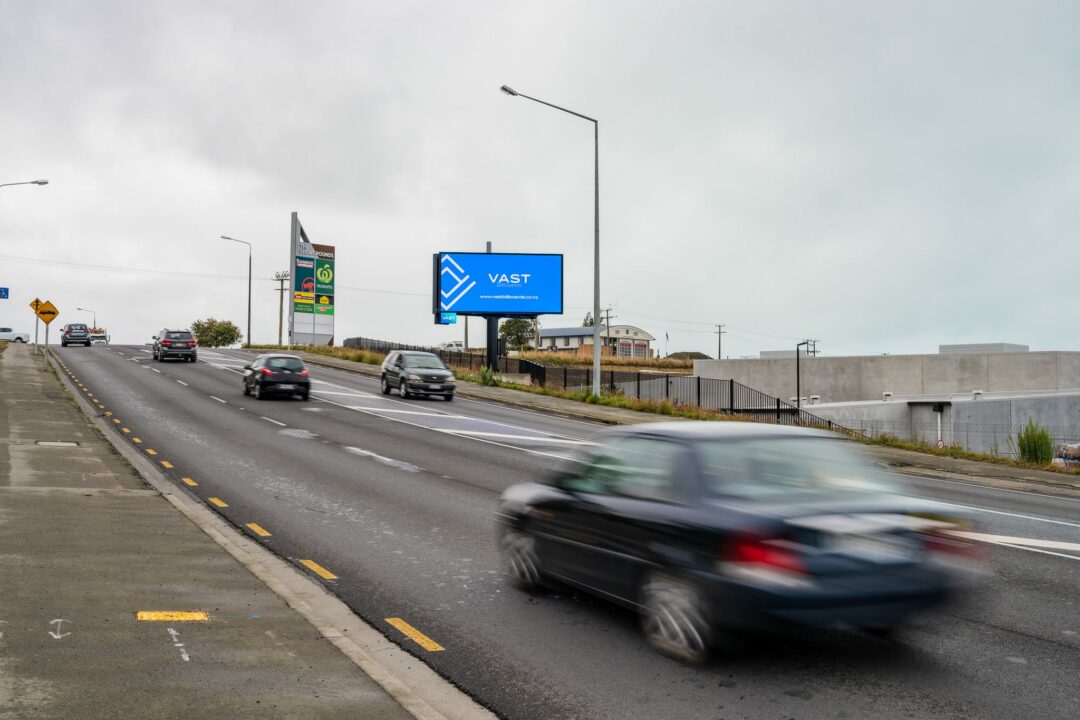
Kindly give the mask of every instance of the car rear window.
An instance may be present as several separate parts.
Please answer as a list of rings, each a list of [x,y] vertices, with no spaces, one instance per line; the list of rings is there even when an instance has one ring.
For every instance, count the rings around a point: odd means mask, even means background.
[[[304,369],[304,364],[300,359],[287,357],[272,357],[267,360],[266,365],[271,368],[278,369],[282,369],[294,371],[299,371]]]
[[[431,354],[425,354],[421,355],[404,355],[404,365],[407,367],[421,369],[445,369],[445,366],[440,358]]]
[[[192,334],[187,331],[171,331],[167,333],[167,338],[173,340],[187,340],[192,339]]]
[[[702,472],[710,494],[764,501],[779,501],[807,494],[824,495],[849,492],[888,491],[892,489],[869,462],[843,441],[820,438],[774,438],[743,441],[716,441],[704,442],[697,445]]]
[[[73,324],[69,326],[69,331],[79,331],[86,332],[88,329],[86,325],[82,324]]]

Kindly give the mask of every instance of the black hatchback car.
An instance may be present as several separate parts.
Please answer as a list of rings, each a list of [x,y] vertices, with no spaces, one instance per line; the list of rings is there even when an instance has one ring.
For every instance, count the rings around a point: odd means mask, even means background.
[[[637,426],[608,433],[578,461],[546,482],[515,485],[504,492],[498,514],[501,547],[512,579],[522,588],[533,589],[553,579],[638,610],[647,642],[662,652],[688,662],[702,662],[713,647],[746,631],[789,627],[856,628],[888,633],[914,612],[936,605],[978,575],[984,565],[981,548],[954,533],[967,523],[941,504],[899,496],[875,480],[876,471],[847,441],[827,432],[750,423],[675,422]]]
[[[395,351],[388,355],[381,367],[381,390],[383,394],[390,394],[395,387],[402,398],[406,398],[412,395],[431,395],[440,396],[449,401],[453,400],[456,384],[453,374],[438,356],[430,352],[416,351]]]
[[[300,357],[281,354],[258,355],[252,363],[244,364],[243,389],[244,395],[254,394],[255,398],[261,400],[273,394],[295,395],[306,401],[310,398],[310,380],[309,373]]]
[[[61,335],[61,345],[66,348],[68,345],[79,344],[89,347],[92,343],[90,330],[87,325],[80,323],[72,323],[64,326]]]

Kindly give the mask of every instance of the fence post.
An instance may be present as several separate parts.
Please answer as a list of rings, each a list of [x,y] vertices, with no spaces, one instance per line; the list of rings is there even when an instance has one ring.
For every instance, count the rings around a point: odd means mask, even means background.
[[[665,400],[670,399],[670,375],[665,373]]]
[[[778,398],[776,398],[776,422],[779,424],[781,420],[781,400]]]
[[[636,398],[640,400],[641,398],[641,373],[639,370],[636,374]]]
[[[697,379],[697,386],[696,390],[697,400],[696,404],[700,409],[701,405],[701,377],[697,375],[696,381]]]
[[[587,392],[591,393],[592,382],[591,375],[592,369],[588,368],[586,372],[586,387],[590,389]]]
[[[615,372],[613,369],[609,371],[609,385],[611,392],[615,392],[614,373]]]
[[[729,380],[729,412],[734,413],[735,406],[735,402],[734,393],[735,391],[734,382],[733,378]]]
[[[563,368],[563,390],[568,389],[568,367],[564,365]]]

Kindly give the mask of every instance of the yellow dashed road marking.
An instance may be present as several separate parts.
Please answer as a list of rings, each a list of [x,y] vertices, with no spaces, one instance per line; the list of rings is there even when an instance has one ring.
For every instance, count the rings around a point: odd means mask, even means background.
[[[162,466],[168,469],[172,469],[174,467],[170,462],[166,460],[161,460],[163,461],[160,461]]]
[[[216,497],[211,497],[208,501],[216,506],[222,508],[227,508],[228,504]]]
[[[250,529],[257,535],[261,537],[270,537],[271,533],[266,530],[256,523],[248,523],[246,526]]]
[[[298,562],[325,579],[330,580],[335,580],[339,577],[312,560],[301,560]]]
[[[113,421],[116,424],[121,424],[122,421],[120,419],[114,418]]]
[[[384,619],[386,622],[393,626],[419,645],[430,652],[436,652],[445,650],[445,648],[400,618],[393,617]]]
[[[110,417],[114,414],[110,411],[108,411],[104,414],[108,417]]]
[[[173,622],[185,622],[198,621],[205,622],[209,620],[208,614],[203,611],[138,611],[135,618],[140,621]]]
[[[142,442],[141,438],[135,437],[131,439],[134,443],[141,444]]]
[[[182,480],[184,483],[190,486],[198,486],[198,483],[191,478],[189,477],[183,477]]]
[[[157,454],[156,450],[152,449],[146,449],[146,453],[149,455],[153,456]]]
[[[130,429],[125,427],[126,428],[122,428],[122,432],[126,434],[130,434]]]

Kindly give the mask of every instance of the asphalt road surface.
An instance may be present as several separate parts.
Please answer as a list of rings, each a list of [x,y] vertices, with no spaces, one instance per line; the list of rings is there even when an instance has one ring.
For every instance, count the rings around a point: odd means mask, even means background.
[[[849,631],[763,639],[735,658],[720,658],[705,668],[687,668],[646,648],[633,614],[571,591],[530,597],[507,586],[496,550],[493,512],[499,492],[511,484],[536,478],[596,432],[599,426],[461,398],[404,400],[380,395],[375,379],[314,367],[312,400],[260,400],[241,395],[240,368],[254,353],[201,349],[199,363],[153,362],[145,347],[58,348],[57,354],[115,421],[116,431],[161,462],[171,478],[279,555],[307,567],[360,616],[502,716],[513,720],[565,718],[1077,718],[1080,706],[1080,501],[925,478],[895,477],[910,493],[960,505],[977,513],[992,552],[993,573],[984,599],[922,618],[892,642]]]

